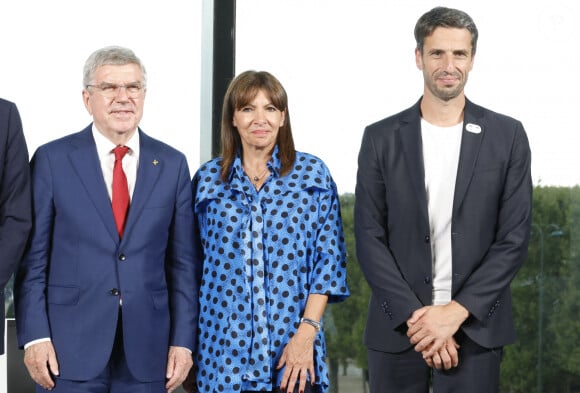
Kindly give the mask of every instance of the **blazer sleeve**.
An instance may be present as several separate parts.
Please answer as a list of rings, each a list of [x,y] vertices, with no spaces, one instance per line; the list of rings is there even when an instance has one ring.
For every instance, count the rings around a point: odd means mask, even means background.
[[[31,236],[30,246],[24,258],[17,271],[14,287],[15,299],[15,307],[18,341],[21,348],[27,343],[37,339],[51,337],[46,307],[46,299],[45,294],[49,259],[51,247],[52,229],[54,220],[53,197],[53,185],[49,159],[45,149],[40,148],[33,157],[31,163],[34,223]]]
[[[394,329],[405,323],[413,311],[423,306],[418,298],[400,272],[389,246],[389,231],[387,227],[389,210],[386,199],[385,180],[382,173],[375,134],[367,127],[364,134],[358,158],[357,182],[355,192],[355,206],[354,213],[356,246],[358,261],[365,277],[370,286],[374,296],[381,302],[390,326]]]
[[[3,150],[0,154],[2,161],[0,165],[0,249],[2,253],[0,261],[0,291],[4,288],[22,257],[28,238],[31,225],[31,203],[29,166],[28,153],[20,117],[16,105],[10,102],[6,117],[2,119],[0,136],[3,140],[1,145]]]
[[[465,281],[460,290],[455,294],[454,299],[468,309],[471,315],[479,321],[483,321],[492,314],[494,309],[501,306],[501,296],[509,287],[513,279],[526,258],[530,233],[532,214],[532,192],[533,188],[531,176],[531,152],[524,128],[520,122],[515,122],[515,129],[508,162],[507,169],[499,206],[494,239],[483,259],[476,268]]]
[[[195,354],[196,346],[198,306],[199,280],[201,268],[200,247],[197,238],[194,234],[196,230],[196,224],[194,219],[190,175],[186,160],[183,156],[179,171],[175,211],[168,246],[167,261],[168,283],[170,292],[171,316],[171,322],[170,345],[190,348]]]

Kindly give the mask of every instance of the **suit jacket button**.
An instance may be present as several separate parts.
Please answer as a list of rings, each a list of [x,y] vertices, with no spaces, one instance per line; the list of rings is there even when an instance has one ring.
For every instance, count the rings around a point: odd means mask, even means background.
[[[429,284],[431,282],[431,278],[429,277],[425,277],[424,279],[424,283],[427,284]]]
[[[430,237],[431,236],[427,235],[425,237],[425,242],[428,243],[430,242]]]
[[[114,288],[110,290],[109,293],[114,296],[118,296],[120,295],[120,291],[116,288]]]
[[[120,261],[124,261],[126,260],[126,256],[124,254],[120,254],[118,257],[118,258]]]

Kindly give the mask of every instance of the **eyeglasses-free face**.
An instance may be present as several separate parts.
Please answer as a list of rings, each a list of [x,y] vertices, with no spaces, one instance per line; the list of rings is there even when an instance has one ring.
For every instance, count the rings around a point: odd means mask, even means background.
[[[251,150],[262,150],[271,151],[276,143],[279,128],[284,124],[286,112],[276,108],[263,90],[260,90],[257,94],[253,101],[242,107],[235,110],[232,122],[236,128],[240,136],[243,149],[245,154]]]
[[[415,50],[417,68],[423,72],[425,91],[423,93],[444,101],[448,101],[462,95],[474,62],[474,56],[472,52],[471,33],[466,29],[437,27],[430,36],[426,37],[424,42],[423,51]]]

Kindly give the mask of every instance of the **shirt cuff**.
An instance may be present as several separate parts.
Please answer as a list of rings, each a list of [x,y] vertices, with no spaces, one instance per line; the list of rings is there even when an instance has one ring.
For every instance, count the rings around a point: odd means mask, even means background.
[[[48,338],[43,338],[34,340],[29,342],[24,345],[24,349],[26,350],[27,349],[31,346],[38,343],[45,342],[51,342],[51,339],[47,337]]]
[[[186,350],[191,354],[193,354],[192,350],[186,347],[180,346],[173,346],[176,348],[182,348]]]

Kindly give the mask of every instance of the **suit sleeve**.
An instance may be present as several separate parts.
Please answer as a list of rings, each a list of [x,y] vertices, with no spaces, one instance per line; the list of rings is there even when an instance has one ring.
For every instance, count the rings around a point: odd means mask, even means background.
[[[7,129],[1,134],[5,141],[3,145],[4,150],[0,156],[4,159],[0,166],[3,170],[1,174],[0,195],[0,249],[2,253],[0,260],[0,291],[3,289],[22,257],[28,238],[31,225],[31,204],[29,164],[27,147],[23,133],[21,121],[16,105],[10,103],[6,124],[0,126]]]
[[[528,243],[530,235],[532,204],[531,155],[528,141],[522,124],[517,121],[505,180],[498,213],[495,238],[489,250],[481,262],[465,282],[454,298],[458,302],[468,309],[471,315],[480,321],[484,321],[493,309],[501,306],[501,295],[509,286],[527,256]]]
[[[17,272],[14,286],[15,292],[15,306],[18,340],[20,347],[31,341],[42,338],[51,337],[47,314],[45,293],[54,219],[52,176],[49,159],[45,150],[39,149],[35,154],[31,162],[33,205],[34,223],[29,248]]]
[[[357,256],[364,275],[371,288],[374,297],[382,304],[388,322],[394,329],[405,323],[414,310],[418,309],[423,306],[403,277],[388,246],[389,238],[388,218],[389,210],[386,199],[386,185],[373,135],[367,127],[364,134],[358,158],[357,183],[355,193],[355,229]]]
[[[168,282],[170,291],[171,307],[171,328],[170,345],[189,348],[195,353],[196,348],[198,305],[199,275],[201,263],[198,241],[195,235],[196,227],[193,212],[191,185],[191,177],[184,157],[181,164],[176,195],[176,206],[170,235],[167,259]]]

